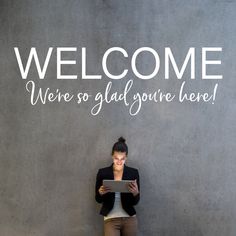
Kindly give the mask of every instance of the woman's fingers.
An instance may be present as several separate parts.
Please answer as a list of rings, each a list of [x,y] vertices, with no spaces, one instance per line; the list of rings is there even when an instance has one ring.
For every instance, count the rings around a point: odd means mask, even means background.
[[[107,191],[112,189],[108,188],[110,187],[103,186],[103,189]]]
[[[138,186],[136,180],[134,181],[133,182],[129,184],[129,191],[135,195],[138,194]]]
[[[111,190],[110,188],[102,185],[99,189],[99,192],[101,195],[105,194]]]
[[[134,188],[138,188],[136,180],[128,185],[131,187]]]
[[[134,192],[138,189],[134,186],[132,185],[131,185],[129,185],[129,191]]]
[[[130,184],[129,187],[132,188],[136,188],[136,186],[132,184]]]

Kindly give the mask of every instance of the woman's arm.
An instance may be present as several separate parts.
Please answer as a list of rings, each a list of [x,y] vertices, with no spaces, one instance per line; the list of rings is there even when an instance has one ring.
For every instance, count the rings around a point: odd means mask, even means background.
[[[102,203],[104,200],[103,195],[101,195],[100,196],[99,189],[102,185],[102,177],[101,175],[100,170],[99,168],[96,178],[95,193],[95,199],[98,203]]]
[[[139,174],[138,170],[136,170],[135,177],[138,189],[138,192],[133,194],[133,197],[132,204],[135,205],[139,202],[140,198],[140,187]]]

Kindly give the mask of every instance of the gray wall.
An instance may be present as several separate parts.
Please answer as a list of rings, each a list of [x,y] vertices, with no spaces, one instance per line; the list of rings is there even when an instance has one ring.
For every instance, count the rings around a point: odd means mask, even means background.
[[[111,164],[111,147],[121,134],[125,137],[129,146],[129,158],[127,164],[139,169],[141,181],[141,200],[136,208],[139,222],[139,235],[148,236],[165,235],[172,236],[220,236],[224,235],[231,236],[236,235],[236,180],[235,140],[236,136],[235,78],[236,2],[227,0],[217,1],[191,1],[187,0],[173,1],[135,1],[63,0],[57,1],[1,0],[0,5],[1,24],[0,29],[1,54],[0,61],[1,78],[0,83],[0,125],[0,235],[5,236],[72,236],[102,235],[103,220],[99,213],[100,205],[94,201],[94,186],[97,169]],[[222,72],[224,77],[219,83],[215,104],[203,103],[145,103],[139,115],[131,117],[123,103],[105,105],[98,116],[90,115],[92,102],[80,105],[73,103],[55,103],[32,106],[25,88],[26,81],[21,78],[13,49],[16,45],[20,49],[25,63],[30,47],[37,47],[40,59],[43,59],[49,47],[71,46],[78,47],[78,53],[73,54],[79,63],[75,66],[66,67],[64,73],[78,73],[78,80],[60,81],[56,79],[56,57],[54,52],[44,81],[39,81],[34,65],[30,70],[28,78],[34,80],[38,86],[71,91],[81,91],[95,93],[104,89],[110,79],[105,76],[101,68],[101,58],[106,49],[113,46],[125,47],[130,56],[138,47],[149,46],[158,51],[161,59],[161,68],[155,79],[144,81],[138,79],[131,73],[120,81],[113,81],[114,89],[121,92],[128,79],[134,79],[134,90],[142,92],[160,88],[172,91],[177,91],[182,81],[187,80],[189,90],[201,90],[211,91],[216,81],[201,81],[201,48],[207,46],[224,48],[221,56],[222,64],[218,72]],[[189,47],[196,47],[196,81],[190,81],[188,68],[181,82],[171,70],[171,80],[164,80],[164,47],[171,47],[178,63],[182,63]],[[97,81],[84,81],[80,79],[81,70],[80,65],[81,47],[87,47],[89,73],[101,73],[104,79]],[[117,73],[126,67],[130,69],[129,60],[125,61],[111,57],[109,63],[112,72]],[[147,55],[139,63],[139,70],[148,74],[153,68],[153,59]]]

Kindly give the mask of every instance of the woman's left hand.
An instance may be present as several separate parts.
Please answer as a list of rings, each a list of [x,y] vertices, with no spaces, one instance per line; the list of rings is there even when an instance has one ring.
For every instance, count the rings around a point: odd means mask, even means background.
[[[130,192],[135,196],[139,193],[138,187],[136,179],[134,179],[136,180],[129,184],[129,188],[128,186]]]

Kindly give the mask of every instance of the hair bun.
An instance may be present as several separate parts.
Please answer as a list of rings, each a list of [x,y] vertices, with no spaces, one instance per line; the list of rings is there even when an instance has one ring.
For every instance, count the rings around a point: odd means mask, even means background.
[[[125,142],[126,140],[122,137],[121,137],[117,140],[120,142],[126,143]]]

